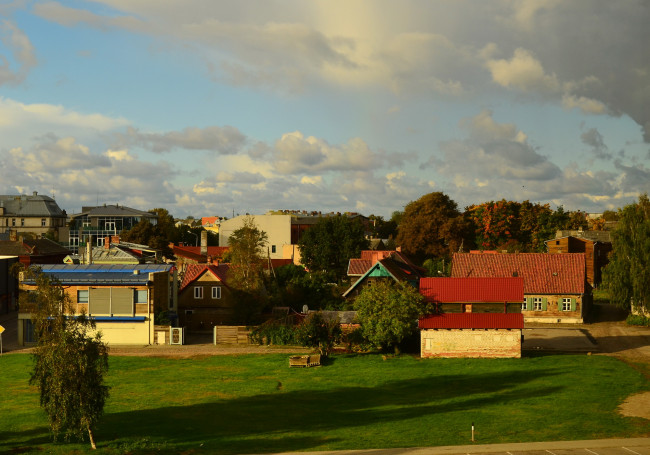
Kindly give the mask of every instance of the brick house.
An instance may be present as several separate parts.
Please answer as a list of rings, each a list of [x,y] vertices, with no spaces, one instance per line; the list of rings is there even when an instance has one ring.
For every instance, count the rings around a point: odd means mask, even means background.
[[[524,327],[523,315],[519,313],[500,314],[496,313],[452,313],[446,314],[431,315],[421,318],[418,322],[421,338],[421,357],[435,357],[506,358],[520,358],[522,345],[522,331]]]
[[[96,322],[96,330],[102,332],[104,341],[108,344],[127,344],[148,345],[154,342],[154,314],[160,311],[174,309],[175,303],[176,284],[175,269],[170,265],[112,265],[92,264],[90,265],[50,265],[41,267],[42,272],[57,279],[69,297],[76,313],[84,312]],[[29,306],[21,303],[18,316],[18,344],[27,345],[35,343],[33,328]],[[20,281],[20,291],[27,293],[36,289],[34,279],[25,278]]]
[[[549,254],[584,253],[585,257],[586,271],[587,280],[592,287],[596,287],[601,283],[602,279],[601,271],[609,262],[608,254],[613,250],[609,231],[558,231],[555,239],[544,241]]]
[[[227,324],[233,319],[235,303],[231,290],[227,284],[227,277],[229,266],[225,264],[218,265],[206,264],[187,264],[179,292],[178,311],[179,325],[192,332],[212,332],[214,326]]]
[[[427,301],[436,304],[437,308],[444,313],[521,313],[522,302],[524,297],[524,280],[520,277],[475,277],[461,278],[438,277],[434,278],[421,278],[419,284],[420,294],[424,296]]]
[[[535,253],[521,253],[509,254],[483,251],[485,252],[455,253],[452,260],[452,277],[520,277],[524,279],[524,297],[521,308],[525,322],[566,323],[582,323],[587,315],[591,300],[591,288],[586,279],[586,269],[584,253],[555,254]]]

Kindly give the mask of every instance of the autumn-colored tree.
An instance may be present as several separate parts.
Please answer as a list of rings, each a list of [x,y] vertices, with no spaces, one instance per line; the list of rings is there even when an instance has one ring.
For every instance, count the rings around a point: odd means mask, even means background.
[[[454,252],[458,250],[464,239],[467,231],[467,225],[455,202],[442,192],[433,192],[407,204],[400,222],[396,242],[405,252],[411,255],[421,263],[426,257],[448,257]]]

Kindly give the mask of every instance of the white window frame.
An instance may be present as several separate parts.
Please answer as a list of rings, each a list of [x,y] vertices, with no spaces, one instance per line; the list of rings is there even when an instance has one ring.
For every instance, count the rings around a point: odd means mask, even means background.
[[[571,311],[571,298],[562,298],[562,311]]]
[[[221,286],[215,286],[211,288],[211,291],[212,299],[221,299]]]
[[[521,310],[524,311],[528,310],[527,303],[527,298],[524,298],[521,306]]]
[[[77,290],[77,303],[89,303],[89,290],[85,289],[87,290],[80,289],[82,290]],[[81,299],[81,293],[85,293],[85,300]]]
[[[543,311],[543,298],[541,297],[534,297],[533,300],[533,311]]]
[[[194,298],[197,299],[203,299],[203,287],[201,286],[195,286],[194,289]]]

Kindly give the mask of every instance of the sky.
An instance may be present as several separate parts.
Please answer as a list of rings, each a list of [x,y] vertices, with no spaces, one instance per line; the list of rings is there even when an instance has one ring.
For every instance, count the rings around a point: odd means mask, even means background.
[[[0,194],[46,194],[70,214],[79,212],[82,206],[117,203],[142,210],[164,207],[177,218],[265,213],[269,210],[348,211],[386,216],[425,194],[441,190],[461,208],[494,200],[528,201],[590,212],[618,209],[650,191],[650,2],[637,0],[531,1],[489,0],[353,0],[65,0],[0,0]]]

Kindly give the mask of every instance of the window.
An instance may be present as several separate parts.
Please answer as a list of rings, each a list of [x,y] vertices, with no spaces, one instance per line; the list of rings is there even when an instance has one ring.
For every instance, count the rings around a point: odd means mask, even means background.
[[[219,286],[215,287],[212,287],[212,299],[221,299],[221,287]]]
[[[195,286],[194,289],[194,298],[197,299],[202,299],[203,297],[203,288],[199,286]]]
[[[43,218],[41,220],[41,225],[42,227],[46,227],[46,220],[47,219]]]
[[[12,227],[15,227],[16,225],[16,220],[14,217],[12,220]]]
[[[576,299],[574,298],[562,298],[562,311],[576,311]]]
[[[28,343],[33,343],[37,342],[37,339],[35,331],[35,327],[31,319],[26,319],[24,323],[24,341]]]
[[[23,218],[21,218],[21,227],[24,227],[25,225],[25,219]]]
[[[271,250],[272,253],[276,253],[276,245],[272,245]]]
[[[540,297],[535,297],[533,300],[533,307],[534,311],[542,311],[543,307],[542,302],[542,298]]]
[[[89,301],[89,291],[87,290],[78,290],[77,293],[77,303],[88,303]]]
[[[146,304],[147,302],[147,290],[134,290],[134,303],[139,304]]]
[[[521,308],[523,311],[528,310],[527,301],[527,300],[525,297],[522,303]]]

